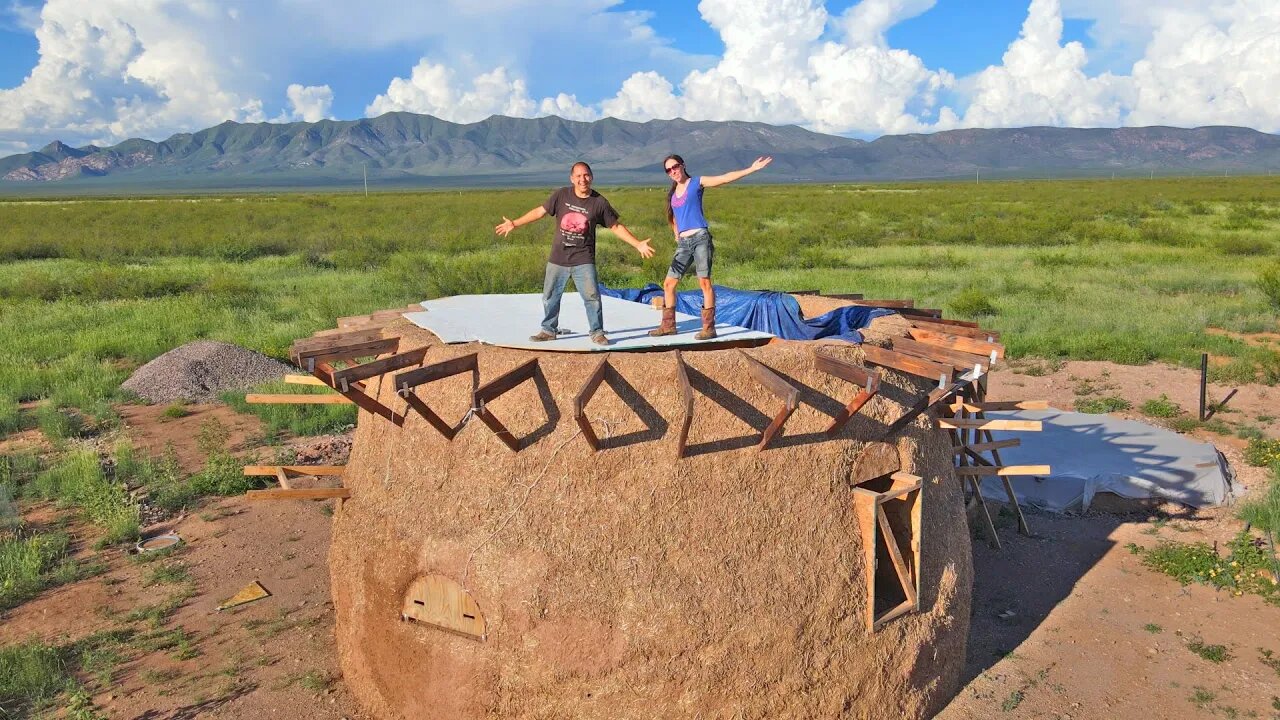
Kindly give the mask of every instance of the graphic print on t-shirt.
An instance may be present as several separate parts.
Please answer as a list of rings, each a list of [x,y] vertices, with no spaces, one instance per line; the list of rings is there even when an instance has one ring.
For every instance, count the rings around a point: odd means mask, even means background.
[[[575,246],[583,243],[588,229],[588,217],[585,213],[585,208],[581,209],[570,206],[566,204],[572,211],[564,213],[560,221],[560,228],[563,234],[563,241],[566,246]]]

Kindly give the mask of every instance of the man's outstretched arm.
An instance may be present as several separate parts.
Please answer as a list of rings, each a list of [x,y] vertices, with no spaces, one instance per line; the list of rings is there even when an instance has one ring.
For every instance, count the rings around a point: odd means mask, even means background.
[[[654,256],[654,251],[650,245],[649,237],[642,241],[638,240],[623,224],[619,222],[609,228],[613,232],[620,238],[629,244],[638,251],[642,258],[648,258]]]
[[[515,220],[511,220],[503,216],[503,222],[495,227],[496,234],[505,237],[516,228],[536,221],[544,217],[548,214],[546,210],[543,206],[537,206]]]

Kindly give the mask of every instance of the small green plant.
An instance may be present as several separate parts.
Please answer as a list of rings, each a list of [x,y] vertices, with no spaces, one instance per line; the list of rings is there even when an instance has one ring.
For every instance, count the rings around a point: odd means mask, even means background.
[[[1182,410],[1178,405],[1170,400],[1166,394],[1162,394],[1159,398],[1151,399],[1144,402],[1140,408],[1140,411],[1147,416],[1159,418],[1172,418],[1181,414]]]
[[[959,315],[969,317],[992,316],[998,314],[999,310],[990,297],[978,288],[969,287],[957,294],[948,304],[949,308]]]
[[[1025,693],[1021,690],[1013,690],[1010,694],[1001,704],[1001,710],[1006,713],[1011,712],[1019,706],[1025,698]]]
[[[1216,694],[1200,687],[1196,687],[1193,693],[1188,700],[1199,708],[1203,709],[1210,703],[1216,699]]]
[[[1132,402],[1116,396],[1093,398],[1077,398],[1074,403],[1075,409],[1080,412],[1091,414],[1102,414],[1126,410],[1132,408]]]
[[[1232,657],[1225,645],[1216,644],[1205,644],[1201,638],[1197,636],[1187,642],[1187,648],[1194,653],[1200,656],[1201,658],[1214,663],[1219,664]]]
[[[178,401],[169,405],[162,411],[160,419],[162,422],[181,418],[189,416],[191,412],[184,401]]]
[[[163,564],[152,569],[143,584],[145,588],[157,584],[173,584],[187,582],[190,578],[187,568],[182,562]]]
[[[1273,650],[1259,648],[1260,660],[1264,665],[1272,669],[1278,675],[1280,675],[1280,656],[1276,656]]]
[[[1175,578],[1183,584],[1196,583],[1210,585],[1238,596],[1248,593],[1258,595],[1270,604],[1280,605],[1280,588],[1272,571],[1271,560],[1258,542],[1251,537],[1248,532],[1243,531],[1227,543],[1230,554],[1225,557],[1220,556],[1206,543],[1187,543],[1164,541],[1149,549],[1130,543],[1127,547],[1131,553],[1139,557],[1144,566]]]
[[[320,693],[325,691],[332,685],[332,679],[326,674],[316,670],[312,670],[303,675],[299,680],[300,686],[304,689],[314,693]]]
[[[1272,465],[1280,462],[1280,440],[1264,438],[1252,438],[1243,453],[1245,460],[1248,464],[1259,467]]]
[[[1144,630],[1152,634],[1158,634],[1164,631],[1161,625],[1153,623],[1149,623],[1144,626]]]

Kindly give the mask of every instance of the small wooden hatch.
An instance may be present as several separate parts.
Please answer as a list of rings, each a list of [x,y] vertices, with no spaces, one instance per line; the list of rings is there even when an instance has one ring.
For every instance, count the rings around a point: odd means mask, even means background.
[[[403,620],[411,620],[422,623],[450,632],[481,641],[486,640],[486,621],[477,603],[456,581],[440,575],[427,575],[416,578],[406,590],[401,616]]]

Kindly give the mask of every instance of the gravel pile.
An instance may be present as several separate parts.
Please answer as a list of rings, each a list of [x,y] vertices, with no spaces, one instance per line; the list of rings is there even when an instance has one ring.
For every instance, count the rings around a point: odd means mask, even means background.
[[[166,403],[180,400],[202,402],[216,400],[219,393],[227,390],[246,389],[265,382],[279,379],[292,370],[290,366],[253,351],[234,345],[216,341],[200,340],[185,344],[166,353],[141,366],[122,386],[152,403]]]

